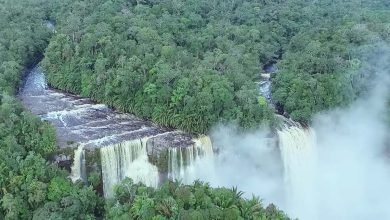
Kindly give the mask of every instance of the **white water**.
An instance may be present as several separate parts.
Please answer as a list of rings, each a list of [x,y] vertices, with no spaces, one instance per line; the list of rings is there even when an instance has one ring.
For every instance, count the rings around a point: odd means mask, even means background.
[[[146,144],[149,137],[148,138],[132,140],[109,146],[104,147],[100,149],[103,181],[103,188],[105,197],[109,197],[113,196],[114,186],[127,177],[131,178],[135,182],[140,182],[148,186],[157,187],[159,183],[159,177],[158,168],[150,163],[148,159]],[[173,179],[179,179],[187,183],[192,182],[196,177],[194,173],[194,164],[197,159],[205,157],[213,157],[213,151],[210,139],[206,136],[202,136],[194,140],[194,145],[189,147],[181,148],[169,148],[168,151],[168,171],[169,169],[168,178]]]
[[[101,154],[101,158],[103,182],[103,186],[105,197],[111,197],[113,194],[114,186],[127,177],[132,178],[135,183],[140,182],[152,187],[157,187],[159,178],[157,167],[149,163],[146,148],[147,137],[144,139],[139,139],[128,141],[113,145],[101,148],[100,152]]]
[[[151,164],[148,159],[147,150],[147,140],[152,137],[127,141],[116,144],[103,147],[100,149],[102,172],[103,188],[105,197],[109,197],[113,196],[114,186],[127,177],[131,178],[135,182],[140,182],[148,186],[157,187],[159,183],[159,175],[157,167]],[[201,136],[193,140],[194,144],[192,146],[181,148],[168,148],[168,178],[172,180],[180,180],[186,183],[192,183],[197,177],[195,171],[195,162],[201,158],[213,159],[214,155],[212,144],[209,136]],[[72,167],[71,179],[74,181],[85,179],[85,153],[84,144],[75,149],[74,160]]]
[[[84,145],[79,145],[74,154],[74,160],[73,164],[71,168],[71,176],[70,176],[73,182],[75,182],[79,180],[85,180],[85,154]]]
[[[299,213],[303,219],[318,219],[317,212],[317,206],[315,198],[316,186],[317,163],[316,140],[316,136],[314,130],[310,128],[303,128],[300,126],[293,126],[289,127],[287,126],[283,129],[278,131],[279,144],[284,170],[284,181],[286,196],[286,206],[292,216],[298,216]],[[302,210],[304,210],[305,216],[302,216]]]
[[[185,183],[190,183],[197,178],[195,170],[195,161],[201,158],[205,158],[212,159],[214,156],[211,140],[208,136],[202,136],[194,140],[194,145],[189,147],[181,148],[168,148],[168,178],[172,180],[179,180]]]
[[[28,74],[24,85],[21,89],[21,93],[27,95],[44,95],[46,94],[47,84],[45,76],[42,71],[43,70],[39,67],[35,67],[35,68],[31,70],[30,74]]]

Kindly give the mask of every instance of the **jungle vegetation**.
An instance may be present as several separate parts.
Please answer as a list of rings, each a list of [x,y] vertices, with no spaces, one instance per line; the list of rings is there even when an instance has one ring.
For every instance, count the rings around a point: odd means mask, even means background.
[[[70,174],[47,161],[50,154],[56,150],[56,140],[54,128],[23,109],[19,101],[14,97],[25,69],[37,63],[41,58],[50,38],[50,33],[45,27],[43,22],[50,11],[45,7],[47,1],[26,0],[22,1],[0,1],[0,62],[0,191],[0,219],[18,220],[23,219],[94,219],[98,203],[103,204],[92,187],[81,184],[74,184],[66,177]]]
[[[125,179],[122,183],[115,188],[115,198],[108,201],[108,211],[106,217],[108,219],[151,219],[155,220],[178,219],[188,219],[195,220],[214,219],[229,220],[248,219],[259,220],[263,219],[282,220],[288,220],[289,218],[272,204],[265,208],[259,198],[245,199],[242,197],[243,193],[234,188],[230,189],[224,188],[212,188],[206,183],[199,181],[195,181],[193,185],[184,185],[179,182],[167,182],[157,189],[147,187],[141,184],[134,184],[131,179]]]
[[[296,120],[307,122],[314,113],[336,106],[345,105],[359,95],[361,88],[357,79],[366,77],[356,72],[364,61],[360,52],[390,40],[390,3],[385,0],[325,0],[321,1],[301,0],[190,0],[186,1],[174,0],[0,0],[0,219],[94,219],[103,217],[107,219],[228,219],[287,219],[286,215],[270,204],[266,209],[258,198],[244,199],[238,189],[214,188],[197,180],[192,186],[169,181],[156,190],[128,180],[117,186],[115,199],[104,200],[91,183],[72,183],[68,177],[69,173],[47,159],[57,149],[54,128],[25,111],[16,97],[24,72],[42,59],[51,86],[84,96],[164,125],[192,132],[207,132],[213,124],[220,122],[235,122],[246,128],[252,128],[264,123],[273,121],[273,111],[259,96],[256,82],[264,65],[277,62],[280,71],[273,76],[273,98],[278,107]],[[57,28],[54,33],[46,27],[47,20],[53,22]]]
[[[349,103],[355,98],[360,89],[354,83],[359,76],[355,74],[361,63],[360,53],[363,47],[380,41],[389,42],[389,22],[388,3],[362,0],[334,1],[291,0],[287,1],[247,0],[216,1],[200,0],[177,1],[173,0],[156,1],[152,0],[132,1],[121,0],[113,1],[68,1],[60,2],[61,10],[56,15],[57,33],[52,39],[46,51],[43,65],[47,71],[49,83],[55,87],[85,96],[146,119],[150,119],[162,125],[178,128],[191,132],[204,133],[217,123],[235,122],[244,128],[253,128],[262,123],[273,122],[272,111],[259,95],[256,83],[264,65],[278,62],[280,71],[273,79],[272,92],[274,101],[280,112],[289,114],[294,120],[309,122],[313,113]]]

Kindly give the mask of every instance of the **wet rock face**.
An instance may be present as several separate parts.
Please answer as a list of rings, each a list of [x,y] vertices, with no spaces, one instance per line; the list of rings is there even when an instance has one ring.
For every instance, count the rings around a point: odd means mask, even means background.
[[[194,144],[192,135],[181,132],[171,132],[164,134],[158,135],[149,139],[147,143],[147,150],[149,153],[156,154],[151,152],[155,151],[158,151],[157,154],[168,149],[169,148],[183,148],[191,146]]]
[[[73,158],[71,156],[63,155],[65,154],[61,154],[53,156],[52,161],[54,161],[59,167],[64,169],[70,172],[71,171],[71,167],[73,162]]]
[[[269,63],[265,65],[264,64],[263,70],[264,72],[269,73],[276,73],[278,70],[276,63],[277,62],[271,62]]]
[[[48,121],[56,127],[58,145],[62,148],[83,144],[86,149],[91,149],[98,148],[122,142],[127,140],[140,139],[147,137],[151,137],[148,141],[148,154],[152,155],[157,154],[170,147],[184,147],[193,145],[192,139],[192,135],[182,132],[173,130],[156,125],[151,122],[139,119],[129,114],[120,113],[113,110],[102,104],[97,104],[88,99],[54,90],[55,89],[48,89],[44,74],[39,67],[32,70],[28,75],[20,92],[20,97],[25,107],[42,119]]]

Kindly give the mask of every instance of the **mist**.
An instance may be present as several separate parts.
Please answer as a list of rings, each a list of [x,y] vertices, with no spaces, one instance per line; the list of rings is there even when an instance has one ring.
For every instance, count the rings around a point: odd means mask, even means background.
[[[305,130],[301,128],[283,128],[278,132],[280,141],[280,135],[285,134],[283,144],[269,137],[270,131],[265,128],[257,131],[245,134],[238,133],[234,126],[217,126],[210,135],[214,145],[220,150],[215,159],[205,158],[196,163],[196,177],[202,180],[210,182],[212,186],[223,186],[228,187],[237,186],[249,198],[252,194],[264,199],[265,204],[274,203],[291,217],[305,220],[312,219],[341,219],[345,220],[376,219],[390,219],[390,210],[388,206],[390,202],[390,161],[386,153],[386,141],[389,137],[390,132],[385,118],[388,113],[386,105],[390,93],[389,72],[384,70],[382,65],[375,65],[375,74],[371,82],[371,89],[348,107],[340,108],[318,114],[314,117],[310,130]],[[303,147],[299,144],[303,139],[308,147]]]
[[[277,140],[267,137],[270,131],[265,128],[255,132],[244,134],[239,134],[237,127],[233,126],[220,126],[214,129],[211,136],[213,141],[213,147],[218,149],[218,152],[214,158],[202,158],[196,162],[194,171],[196,172],[195,177],[208,182],[214,187],[222,186],[229,187],[238,186],[240,190],[244,192],[244,197],[260,196],[268,203],[277,201],[281,203],[284,192],[280,191],[282,190],[283,168],[275,141]]]
[[[375,86],[367,96],[361,98],[348,108],[335,110],[318,115],[314,120],[313,127],[317,135],[317,147],[318,155],[316,183],[318,188],[313,196],[318,204],[318,219],[390,219],[390,211],[387,206],[390,202],[390,169],[389,158],[386,158],[386,148],[385,144],[389,134],[389,130],[386,124],[386,101],[388,97],[390,84],[387,75],[382,71],[376,81]]]

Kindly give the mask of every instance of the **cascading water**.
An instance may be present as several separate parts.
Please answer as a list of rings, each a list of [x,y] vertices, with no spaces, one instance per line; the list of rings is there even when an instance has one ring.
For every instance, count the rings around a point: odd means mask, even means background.
[[[185,183],[189,183],[196,179],[195,169],[194,165],[196,160],[202,158],[213,158],[214,154],[211,141],[208,136],[202,136],[194,140],[194,145],[189,147],[181,148],[168,148],[168,178],[172,180],[180,180]]]
[[[139,139],[127,141],[117,144],[101,148],[100,152],[101,154],[101,158],[103,182],[103,186],[105,197],[110,197],[113,193],[113,187],[126,177],[132,178],[134,182],[141,182],[148,186],[157,187],[159,178],[157,167],[149,163],[146,147],[147,138]]]
[[[306,216],[300,216],[305,219],[317,219],[316,212],[316,206],[314,198],[316,182],[314,181],[318,178],[315,177],[317,169],[316,140],[316,136],[314,130],[310,128],[304,128],[297,124],[290,126],[286,125],[284,129],[278,131],[279,145],[282,160],[284,168],[284,181],[286,193],[286,204],[290,210],[293,216],[297,216],[297,214],[305,213]]]
[[[284,174],[284,187],[286,203],[293,216],[297,216],[297,214],[306,213],[306,216],[300,216],[305,219],[317,219],[316,211],[316,205],[313,198],[316,177],[315,177],[317,169],[316,140],[315,131],[311,128],[305,128],[300,125],[301,124],[281,115],[277,115],[275,116],[283,121],[283,128],[277,131],[277,137],[279,141],[279,146],[280,154],[283,165]],[[265,73],[261,75],[262,79],[259,86],[260,95],[265,98],[270,106],[274,107],[271,95],[271,73],[275,73],[278,71],[277,67],[273,62],[263,67]]]
[[[71,176],[70,176],[73,182],[75,182],[79,180],[85,180],[86,176],[85,165],[85,154],[84,145],[79,145],[74,154],[74,160],[73,164],[71,168]]]
[[[194,139],[195,144],[195,148],[200,149],[202,153],[202,156],[209,157],[213,157],[214,155],[213,146],[211,140],[208,136],[203,136],[205,135],[201,136],[196,139]]]

